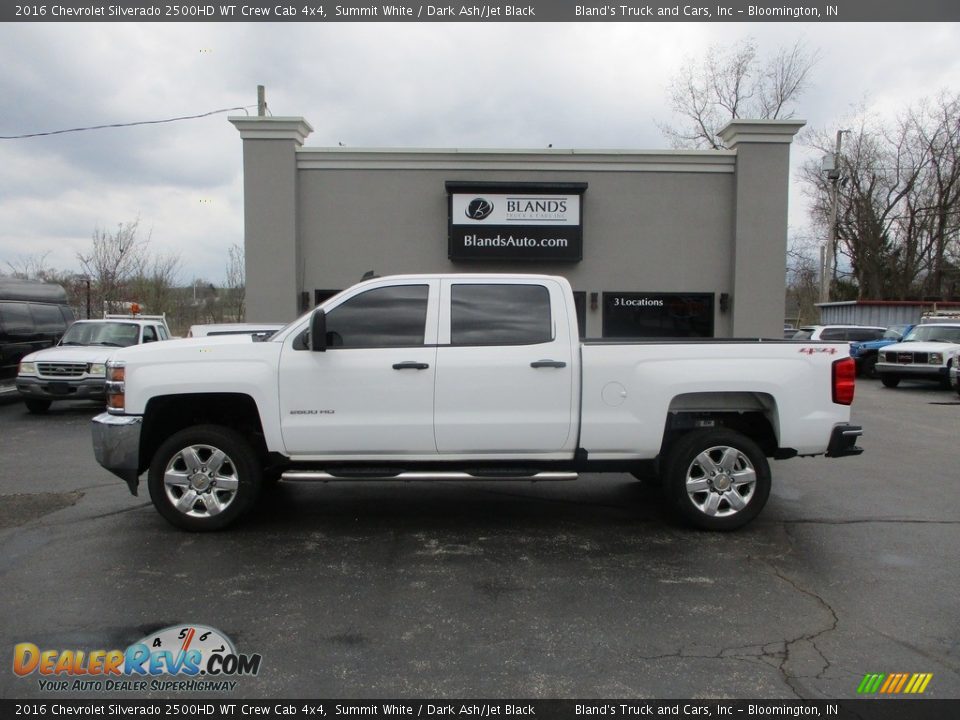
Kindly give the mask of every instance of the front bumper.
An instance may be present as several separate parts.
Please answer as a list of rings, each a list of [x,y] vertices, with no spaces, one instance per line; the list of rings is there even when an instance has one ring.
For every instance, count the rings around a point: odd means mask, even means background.
[[[827,457],[841,457],[861,455],[864,450],[856,445],[857,440],[862,436],[862,427],[848,424],[834,426],[826,454]]]
[[[914,364],[902,364],[883,362],[878,362],[876,366],[877,371],[881,374],[885,373],[905,377],[924,378],[936,380],[941,380],[946,377],[948,371],[946,366],[924,364],[920,363]]]
[[[18,376],[16,380],[16,388],[25,398],[35,398],[51,400],[87,399],[105,400],[105,378],[90,378],[78,380],[51,379],[29,376],[22,377]]]
[[[92,434],[95,457],[100,465],[125,481],[133,495],[138,495],[139,461],[139,452],[142,416],[113,415],[109,413],[101,413],[92,419]]]

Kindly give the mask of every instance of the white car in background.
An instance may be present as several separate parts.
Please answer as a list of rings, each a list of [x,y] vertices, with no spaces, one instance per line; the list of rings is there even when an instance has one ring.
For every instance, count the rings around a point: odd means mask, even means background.
[[[886,328],[875,326],[849,325],[815,325],[811,326],[802,326],[791,338],[795,340],[822,341],[847,341],[847,342],[876,340],[881,338]]]
[[[876,367],[884,386],[891,388],[897,387],[902,379],[936,380],[945,388],[949,388],[951,381],[951,371],[956,368],[960,354],[960,322],[946,323],[939,322],[917,326],[905,336],[903,342],[887,346],[880,350]]]

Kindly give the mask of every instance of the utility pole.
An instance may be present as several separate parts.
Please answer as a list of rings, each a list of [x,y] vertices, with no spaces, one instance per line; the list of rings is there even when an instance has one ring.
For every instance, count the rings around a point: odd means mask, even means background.
[[[267,105],[265,95],[265,86],[259,84],[257,87],[258,100],[257,104],[258,112],[258,117],[264,117],[266,114],[266,109]]]
[[[829,219],[828,237],[824,255],[826,260],[822,263],[821,284],[821,302],[829,302],[831,286],[835,271],[836,261],[835,252],[837,229],[838,197],[839,191],[841,146],[842,142],[842,135],[849,130],[838,130],[836,134],[835,151],[832,162],[828,167],[826,163],[824,168],[831,183],[831,203]]]

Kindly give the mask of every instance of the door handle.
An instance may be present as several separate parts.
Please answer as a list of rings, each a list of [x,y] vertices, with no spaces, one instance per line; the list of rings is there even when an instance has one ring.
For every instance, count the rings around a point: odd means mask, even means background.
[[[393,369],[398,370],[412,369],[417,370],[424,370],[429,368],[429,364],[417,362],[408,361],[404,362],[396,363],[392,365]]]
[[[546,360],[540,360],[529,363],[532,368],[542,368],[546,367],[555,368],[561,368],[566,367],[566,363],[562,361]]]

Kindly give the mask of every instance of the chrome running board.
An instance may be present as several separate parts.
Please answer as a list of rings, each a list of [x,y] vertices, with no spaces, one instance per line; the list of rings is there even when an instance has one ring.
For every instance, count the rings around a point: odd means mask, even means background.
[[[570,481],[578,479],[578,474],[574,472],[539,472],[527,474],[508,474],[493,472],[488,474],[447,471],[414,471],[380,475],[359,473],[353,474],[346,470],[341,476],[324,471],[302,470],[289,470],[282,473],[280,480],[287,482],[321,482],[367,480],[376,481],[402,481],[406,482],[419,481],[484,481],[517,480],[534,482],[547,481]]]

